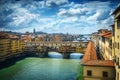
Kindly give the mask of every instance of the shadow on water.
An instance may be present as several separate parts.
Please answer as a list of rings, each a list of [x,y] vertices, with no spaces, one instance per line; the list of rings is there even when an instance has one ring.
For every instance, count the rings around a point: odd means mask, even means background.
[[[6,68],[11,66],[15,64],[17,63],[15,62],[22,60],[28,56],[26,55],[22,55],[18,57],[13,57],[9,59],[4,60],[6,61],[0,62],[0,69]]]
[[[38,57],[36,54],[32,53],[28,53],[26,54],[22,54],[16,57],[14,57],[4,60],[6,61],[0,62],[0,70],[4,68],[6,68],[16,64],[16,62],[17,62],[24,59],[28,57]]]
[[[7,59],[4,61],[0,62],[0,70],[4,68],[5,68],[15,65],[16,63],[17,62],[24,59],[28,57],[34,57],[38,58],[36,57],[41,58],[49,58],[49,56],[45,54],[42,56],[39,55],[35,53],[26,53],[22,54],[16,57],[12,57],[8,59]]]

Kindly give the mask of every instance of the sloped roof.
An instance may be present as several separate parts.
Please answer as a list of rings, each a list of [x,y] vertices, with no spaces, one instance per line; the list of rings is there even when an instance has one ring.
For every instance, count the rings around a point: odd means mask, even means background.
[[[82,60],[82,63],[84,63],[90,60],[97,60],[96,50],[95,49],[93,44],[95,44],[91,41],[90,41],[87,46],[87,47],[86,51]]]
[[[107,34],[109,35],[104,35],[104,37],[108,38],[112,38],[112,34]]]
[[[11,34],[3,32],[0,32],[0,39],[3,38],[8,38],[13,39],[20,38],[18,36]]]
[[[110,31],[106,31],[108,32],[103,32],[97,35],[102,36],[108,38],[112,38],[112,32]]]
[[[95,47],[94,44],[94,42],[90,41],[87,46],[87,48],[84,56],[83,57],[82,61],[82,65],[89,66],[103,66],[110,67],[114,67],[114,63],[110,60],[98,60]]]
[[[119,11],[120,9],[120,5],[119,5],[112,14],[112,15]]]
[[[91,60],[85,63],[84,64],[84,65],[91,66],[103,66],[110,67],[114,67],[114,63],[110,60]]]

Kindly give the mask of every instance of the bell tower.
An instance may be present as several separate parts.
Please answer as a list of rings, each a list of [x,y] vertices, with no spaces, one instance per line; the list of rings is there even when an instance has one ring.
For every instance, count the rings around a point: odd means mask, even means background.
[[[37,33],[35,31],[35,27],[33,30],[33,34]]]

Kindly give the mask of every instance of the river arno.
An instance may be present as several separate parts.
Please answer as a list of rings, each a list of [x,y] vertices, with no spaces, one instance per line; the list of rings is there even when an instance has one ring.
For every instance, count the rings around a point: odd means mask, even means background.
[[[79,74],[80,70],[80,65],[81,67],[80,62],[82,60],[78,59],[63,59],[47,58],[39,58],[33,57],[30,57],[26,58],[17,62],[13,65],[2,69],[0,71],[0,80],[76,80],[76,79]]]

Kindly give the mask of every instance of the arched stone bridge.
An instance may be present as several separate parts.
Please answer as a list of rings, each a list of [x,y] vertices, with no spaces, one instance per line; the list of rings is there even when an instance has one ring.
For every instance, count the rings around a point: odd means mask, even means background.
[[[48,52],[51,51],[56,51],[62,53],[63,56],[66,57],[70,55],[70,53],[77,52],[85,53],[84,52],[85,50],[88,43],[89,42],[27,42],[26,45],[26,51],[30,53],[38,53],[36,54],[40,56],[44,55],[48,55]]]

